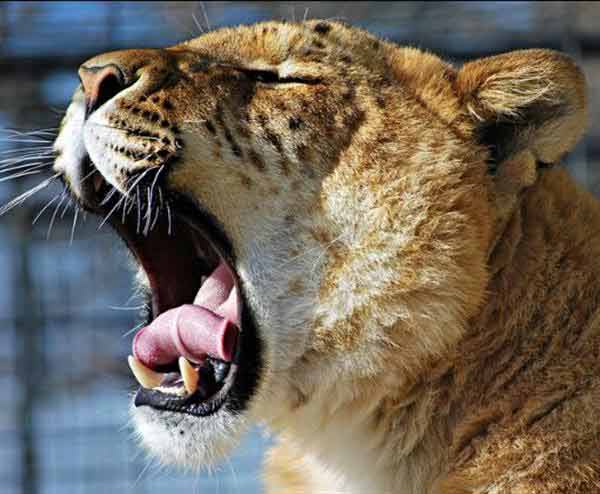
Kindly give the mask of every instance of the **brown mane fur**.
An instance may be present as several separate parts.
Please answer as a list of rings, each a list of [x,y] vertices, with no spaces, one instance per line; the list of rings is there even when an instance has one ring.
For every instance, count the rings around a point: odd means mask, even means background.
[[[412,92],[430,126],[445,125],[457,141],[473,139],[479,124],[507,122],[515,128],[494,181],[486,187],[494,212],[447,181],[448,189],[435,192],[449,196],[435,205],[452,204],[452,210],[474,208],[468,215],[479,223],[478,236],[466,230],[463,238],[473,246],[454,259],[466,271],[478,269],[475,252],[487,252],[487,272],[474,274],[470,288],[462,278],[460,291],[452,295],[463,297],[461,311],[467,316],[466,331],[449,350],[424,360],[424,352],[411,344],[411,336],[402,330],[392,351],[381,351],[386,362],[385,374],[356,384],[355,399],[343,406],[357,413],[369,407],[372,444],[365,449],[397,460],[398,489],[389,492],[431,492],[433,494],[489,493],[489,494],[590,493],[600,490],[600,210],[597,201],[576,185],[560,166],[544,172],[535,168],[541,162],[554,163],[575,144],[585,125],[583,77],[566,58],[546,51],[518,52],[471,63],[457,74],[437,58],[411,49],[396,50],[390,59],[395,75]],[[269,493],[346,492],[335,488],[335,479],[306,460],[297,437],[285,438],[267,458]],[[362,340],[347,331],[362,331],[372,311],[345,322],[344,330],[324,333],[322,348],[346,350]],[[409,278],[398,278],[393,285],[401,292],[407,287],[415,291],[418,266],[427,263],[422,249],[430,248],[433,239],[421,230],[423,244],[413,245],[414,259],[402,252],[402,265]],[[332,287],[339,282],[339,258],[328,267]],[[393,289],[378,301],[372,300],[375,311],[395,300]],[[384,175],[371,175],[365,170],[365,182],[377,183]],[[421,161],[422,187],[427,187],[427,169]],[[431,217],[443,218],[443,211],[429,210]],[[485,183],[485,178],[476,174],[474,183]],[[401,149],[409,147],[412,139],[406,139]],[[423,344],[422,332],[414,345]],[[462,185],[470,179],[460,176]]]

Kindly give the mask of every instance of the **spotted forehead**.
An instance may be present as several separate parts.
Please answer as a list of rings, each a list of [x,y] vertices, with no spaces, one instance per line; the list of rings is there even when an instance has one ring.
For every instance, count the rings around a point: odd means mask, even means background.
[[[217,57],[231,61],[246,62],[251,61],[255,62],[260,61],[270,65],[276,65],[294,59],[306,62],[323,63],[337,60],[347,63],[355,60],[371,65],[379,59],[373,55],[386,45],[370,33],[338,22],[322,21],[315,20],[300,23],[268,22],[217,30],[175,46],[174,50],[182,49],[194,51],[208,58]]]

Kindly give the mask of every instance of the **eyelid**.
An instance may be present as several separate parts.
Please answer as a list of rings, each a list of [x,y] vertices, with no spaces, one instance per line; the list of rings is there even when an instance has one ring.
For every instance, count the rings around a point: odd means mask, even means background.
[[[277,71],[273,70],[238,68],[237,70],[243,73],[250,78],[255,79],[261,82],[270,82],[275,83],[281,80]]]
[[[249,77],[260,82],[275,84],[295,83],[302,84],[321,84],[322,80],[317,78],[296,76],[290,76],[280,77],[277,71],[272,70],[241,68],[236,69]]]

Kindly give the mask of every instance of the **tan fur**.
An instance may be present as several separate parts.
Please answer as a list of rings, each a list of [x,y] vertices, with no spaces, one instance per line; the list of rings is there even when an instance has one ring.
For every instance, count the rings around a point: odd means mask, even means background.
[[[544,50],[518,51],[472,62],[458,70],[429,53],[385,43],[364,32],[338,23],[315,21],[299,24],[268,23],[217,31],[168,50],[119,52],[92,59],[91,65],[116,61],[147,78],[147,85],[116,101],[110,119],[147,125],[153,111],[166,126],[153,125],[160,137],[168,137],[165,153],[176,153],[181,159],[169,174],[172,187],[195,198],[221,222],[235,249],[238,271],[265,344],[266,369],[247,418],[265,423],[280,439],[265,464],[268,494],[332,493],[357,494],[589,494],[600,491],[600,205],[574,182],[557,162],[579,139],[587,122],[584,76],[567,56]],[[316,84],[254,85],[228,66],[279,70],[280,75],[321,79]],[[204,56],[227,63],[208,69],[197,65]],[[117,170],[102,173],[122,188]],[[176,82],[166,86],[161,82],[169,73]],[[137,100],[146,91],[157,99]]]

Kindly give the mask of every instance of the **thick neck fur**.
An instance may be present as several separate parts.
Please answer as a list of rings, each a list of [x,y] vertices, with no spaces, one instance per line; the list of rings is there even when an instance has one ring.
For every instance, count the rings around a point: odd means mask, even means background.
[[[416,379],[408,381],[398,373],[384,371],[363,381],[344,382],[343,375],[305,403],[296,396],[297,406],[283,419],[273,424],[300,452],[305,467],[310,463],[315,476],[311,492],[372,493],[409,494],[471,492],[455,487],[467,481],[470,465],[484,458],[490,445],[514,434],[543,417],[558,403],[568,399],[599,367],[591,348],[598,348],[598,312],[600,293],[597,282],[600,269],[600,212],[594,199],[576,186],[562,168],[547,172],[522,195],[491,251],[489,262],[490,280],[485,301],[479,313],[470,320],[464,336],[450,353]],[[510,452],[497,451],[493,468],[500,468],[504,460],[509,464]],[[486,482],[482,479],[469,479],[479,488]],[[328,483],[331,488],[320,487],[319,481]]]

